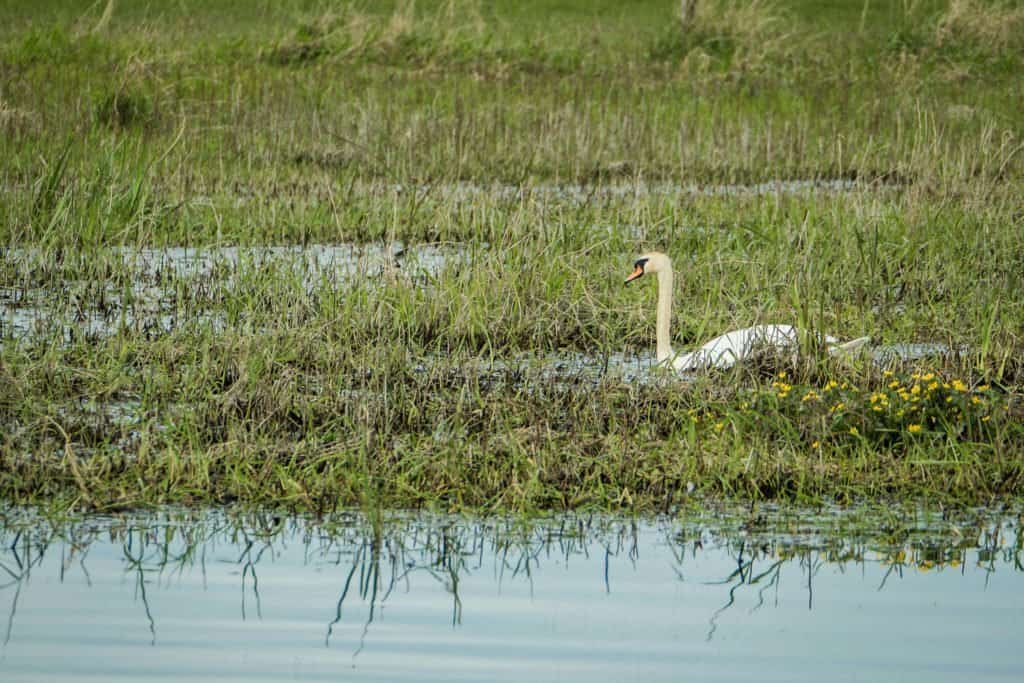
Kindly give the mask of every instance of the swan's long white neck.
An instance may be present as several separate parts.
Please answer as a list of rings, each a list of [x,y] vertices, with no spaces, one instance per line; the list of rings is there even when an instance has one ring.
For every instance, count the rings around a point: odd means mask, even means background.
[[[670,326],[673,289],[673,274],[670,266],[657,272],[658,296],[656,314],[656,357],[659,364],[675,356],[671,347],[670,336]]]

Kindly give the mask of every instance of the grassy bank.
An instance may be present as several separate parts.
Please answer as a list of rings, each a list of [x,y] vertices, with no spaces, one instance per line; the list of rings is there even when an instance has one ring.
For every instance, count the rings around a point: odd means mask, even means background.
[[[574,10],[545,4],[422,3],[370,8],[297,2],[264,4],[246,13],[217,3],[155,10],[130,3],[4,9],[0,57],[0,231],[7,246],[0,270],[5,319],[0,357],[0,491],[10,501],[75,500],[98,507],[237,500],[314,508],[363,503],[464,508],[669,507],[688,494],[798,500],[920,497],[971,504],[1019,494],[1024,468],[1020,401],[1024,278],[1022,30],[1022,14],[1008,5],[957,2],[875,7],[705,3],[686,32],[673,20],[674,3],[650,3],[628,13],[609,2]],[[655,248],[673,255],[678,272],[674,326],[677,348],[753,323],[792,322],[847,338],[870,334],[876,343],[939,342],[954,352],[906,364],[777,359],[689,384],[600,371],[622,352],[649,354],[653,341],[653,290],[621,287],[634,255]],[[350,273],[261,255],[264,245],[374,244],[407,255],[371,260]],[[148,269],[124,255],[166,246],[210,247],[209,270]],[[846,181],[821,188],[778,183],[792,179]],[[252,248],[233,260],[218,255],[228,244]],[[23,311],[38,311],[26,329],[11,321]]]

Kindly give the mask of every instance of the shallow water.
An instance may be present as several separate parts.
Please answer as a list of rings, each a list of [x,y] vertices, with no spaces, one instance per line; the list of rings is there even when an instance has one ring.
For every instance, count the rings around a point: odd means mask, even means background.
[[[387,283],[389,277],[422,278],[435,274],[452,261],[470,257],[464,244],[419,244],[409,247],[396,243],[314,245],[278,247],[223,247],[146,249],[111,248],[89,256],[66,256],[71,262],[60,266],[73,273],[79,270],[73,259],[87,257],[94,272],[98,262],[109,264],[126,282],[66,282],[62,290],[0,287],[0,340],[42,339],[49,343],[108,336],[124,327],[152,335],[164,335],[185,324],[211,325],[217,331],[227,325],[222,298],[231,296],[232,287],[247,278],[259,280],[270,270],[291,277],[311,289],[350,285],[358,277]],[[656,372],[652,354],[618,353],[600,356],[575,353],[541,356],[525,354],[520,357],[460,364],[461,369],[484,373],[501,373],[505,381],[523,367],[541,368],[541,376],[556,383],[596,382],[608,378],[632,382],[667,381],[666,373]],[[876,364],[885,366],[925,359],[939,359],[955,354],[947,345],[936,343],[908,343],[876,346],[867,351]],[[2,251],[8,268],[26,275],[39,268],[53,268],[54,255],[40,250],[10,248]],[[821,186],[821,182],[787,184],[793,188]],[[432,367],[432,359],[424,358],[419,365],[426,370]],[[824,183],[824,187],[845,187],[844,183]]]
[[[606,170],[607,178],[600,182],[572,183],[541,182],[524,184],[464,182],[446,182],[423,184],[373,182],[352,187],[356,194],[371,196],[414,196],[422,203],[442,202],[447,203],[491,201],[504,202],[540,201],[579,205],[600,201],[632,200],[650,198],[710,197],[719,196],[737,197],[752,196],[833,194],[859,191],[876,192],[897,188],[893,183],[878,181],[862,181],[834,178],[806,179],[778,179],[754,183],[707,184],[648,181],[634,175],[627,164],[613,164]],[[194,206],[215,206],[222,202],[234,209],[264,200],[256,188],[243,188],[233,194],[214,196],[194,195],[189,201]],[[330,197],[322,187],[309,187],[304,194],[305,201],[326,202]]]
[[[526,523],[505,519],[393,514],[376,524],[355,513],[320,520],[166,510],[141,516],[72,518],[55,524],[18,509],[0,515],[0,606],[8,611],[0,660],[3,681],[120,680],[668,680],[1019,680],[1021,668],[1017,628],[1024,615],[1024,581],[1019,514],[978,511],[949,516],[873,511],[765,510],[754,515],[736,510],[706,510],[670,520],[568,515]]]
[[[847,192],[859,189],[876,190],[886,186],[875,183],[866,183],[845,179],[804,179],[778,180],[747,184],[684,185],[672,182],[647,182],[639,179],[633,182],[577,183],[540,183],[532,185],[486,184],[467,182],[426,185],[382,185],[380,191],[399,194],[414,194],[427,198],[432,197],[446,201],[472,200],[477,201],[482,197],[505,201],[525,201],[530,199],[583,204],[596,200],[649,198],[656,197],[673,198],[695,196],[754,196],[800,194],[823,194]]]
[[[527,373],[533,378],[546,380],[554,386],[567,387],[582,384],[590,385],[607,380],[644,384],[667,383],[694,380],[705,373],[699,370],[688,372],[667,371],[658,364],[651,352],[634,353],[619,352],[602,355],[563,352],[559,354],[540,355],[527,353],[505,359],[484,359],[459,363],[459,371],[489,379],[493,383],[522,383],[519,375]],[[967,349],[954,350],[942,343],[908,343],[870,346],[865,348],[865,357],[879,367],[892,367],[924,360],[938,361],[966,353]],[[431,358],[419,364],[418,369],[425,373],[444,366],[443,362],[433,363]]]
[[[89,272],[103,271],[102,264],[109,264],[107,270],[129,281],[125,284],[114,280],[81,282],[65,281],[59,289],[35,287],[0,287],[0,338],[22,339],[31,336],[66,339],[76,336],[103,336],[115,333],[121,326],[141,328],[158,333],[169,332],[182,322],[183,304],[196,302],[187,311],[189,321],[212,321],[214,325],[223,324],[215,303],[246,277],[257,281],[270,272],[293,277],[306,288],[349,283],[358,278],[378,279],[382,276],[418,277],[438,272],[451,260],[465,257],[465,247],[453,244],[420,244],[410,247],[396,243],[310,245],[273,247],[173,247],[156,249],[112,248],[85,256],[66,256],[67,261],[89,258]],[[27,274],[38,268],[54,268],[54,254],[34,249],[5,249],[3,253],[8,269]],[[61,265],[69,272],[77,272],[74,262]]]

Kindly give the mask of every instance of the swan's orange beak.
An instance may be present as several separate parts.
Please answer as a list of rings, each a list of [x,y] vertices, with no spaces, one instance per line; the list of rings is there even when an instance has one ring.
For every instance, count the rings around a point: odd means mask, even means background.
[[[627,284],[636,279],[644,275],[644,269],[642,265],[636,265],[635,269],[631,275],[626,279],[624,284]]]

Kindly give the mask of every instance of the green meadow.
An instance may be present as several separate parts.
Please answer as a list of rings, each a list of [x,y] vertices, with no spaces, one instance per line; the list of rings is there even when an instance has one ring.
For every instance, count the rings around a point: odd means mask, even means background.
[[[968,505],[1019,498],[1024,474],[1024,10],[1009,1],[698,2],[685,23],[677,2],[355,2],[61,2],[0,5],[0,497],[8,502],[109,509],[234,501],[315,510],[357,505],[526,512],[570,508],[659,510],[703,500],[912,501]],[[677,350],[748,324],[786,323],[848,339],[870,335],[873,348],[920,347],[940,350],[907,358],[830,357],[813,348],[684,381],[648,365],[654,348],[654,286],[646,280],[623,287],[637,254],[663,250],[676,264],[672,335]],[[310,262],[309,253],[348,254],[327,264]]]

